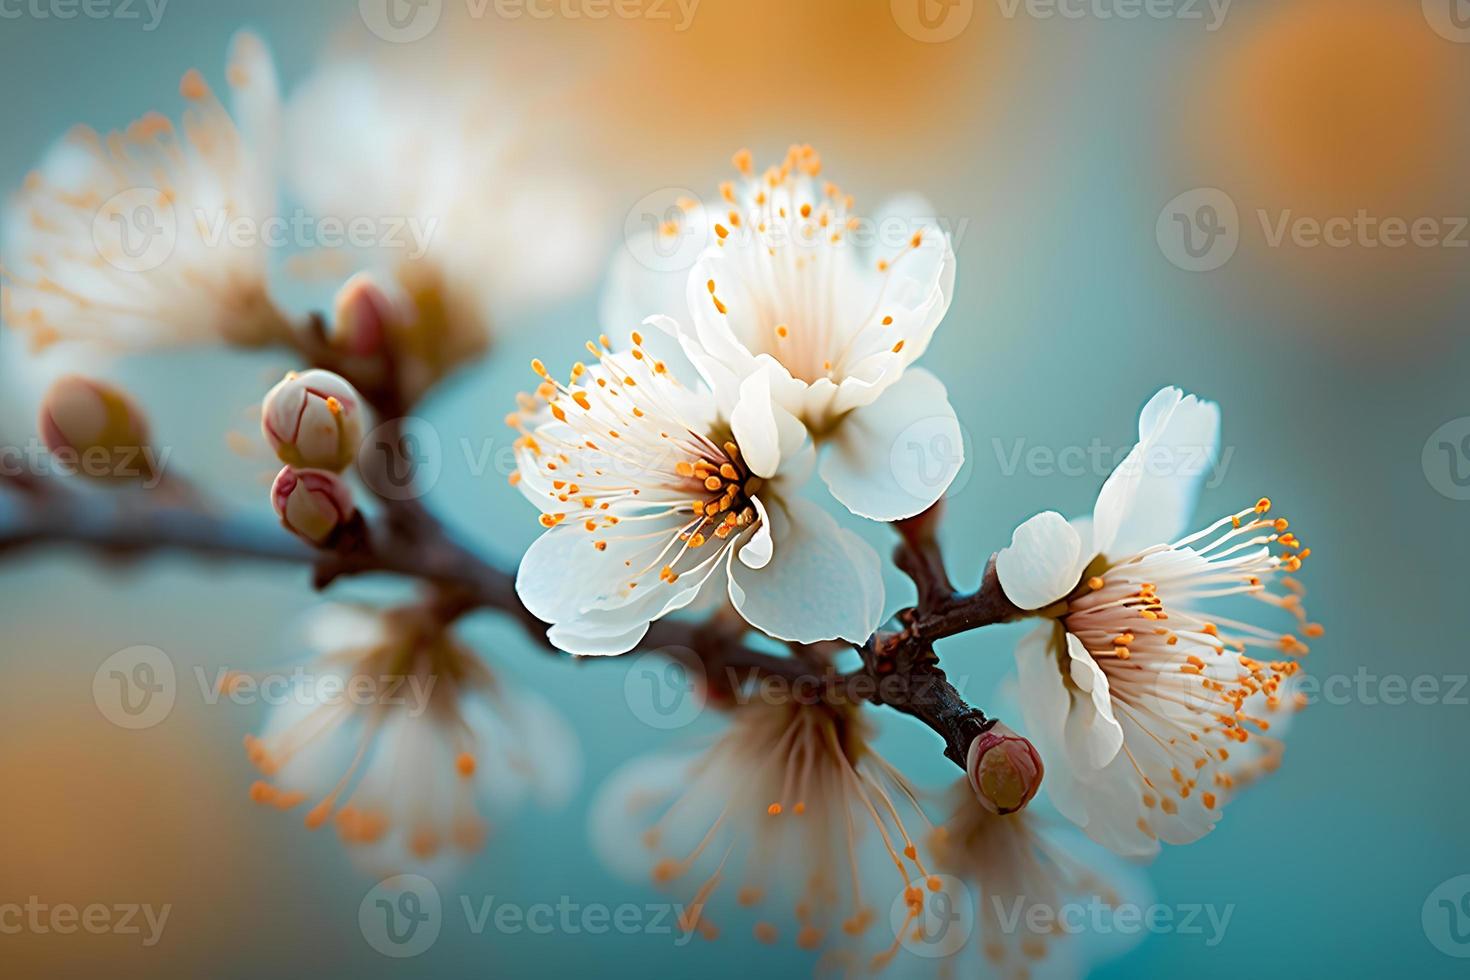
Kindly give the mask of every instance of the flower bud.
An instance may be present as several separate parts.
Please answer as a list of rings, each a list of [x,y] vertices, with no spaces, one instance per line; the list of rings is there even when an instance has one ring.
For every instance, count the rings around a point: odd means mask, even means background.
[[[280,460],[289,466],[341,472],[355,461],[363,434],[361,397],[346,380],[329,371],[315,369],[301,373],[291,372],[266,395],[262,415],[262,432]]]
[[[441,267],[425,260],[400,265],[395,278],[403,298],[403,317],[390,324],[390,342],[400,383],[408,401],[412,403],[445,377],[481,355],[489,347],[490,331],[481,302],[459,282],[447,276]]]
[[[1031,742],[1003,724],[997,724],[973,740],[968,752],[966,771],[971,786],[981,804],[991,812],[1001,816],[1023,809],[1035,795],[1041,784],[1044,770],[1041,759]]]
[[[368,273],[359,273],[348,280],[338,292],[335,303],[335,313],[330,335],[333,345],[344,353],[354,357],[369,357],[377,355],[383,348],[390,329],[398,318],[394,304]]]
[[[338,475],[324,470],[297,469],[287,466],[280,471],[271,488],[272,506],[285,527],[310,543],[323,546],[354,516],[356,509],[350,488]]]
[[[38,423],[43,440],[53,456],[82,475],[99,480],[149,480],[155,475],[150,445],[147,421],[139,408],[125,392],[106,383],[77,375],[58,378],[41,402]]]

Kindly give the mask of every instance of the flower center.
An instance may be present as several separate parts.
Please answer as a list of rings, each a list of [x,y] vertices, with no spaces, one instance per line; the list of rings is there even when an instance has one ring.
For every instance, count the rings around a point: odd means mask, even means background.
[[[1307,643],[1292,632],[1278,632],[1247,622],[1201,611],[1199,603],[1238,595],[1288,611],[1297,619],[1302,637],[1320,637],[1323,628],[1308,621],[1301,602],[1301,585],[1284,573],[1297,571],[1310,552],[1290,531],[1287,519],[1266,517],[1271,502],[1264,497],[1255,507],[1233,514],[1173,544],[1156,546],[1090,576],[1072,597],[1061,619],[1067,631],[1081,640],[1107,678],[1114,710],[1126,733],[1132,725],[1146,732],[1149,752],[1161,752],[1167,766],[1149,766],[1140,747],[1135,762],[1143,776],[1145,805],[1177,813],[1176,799],[1159,793],[1159,769],[1164,768],[1178,798],[1187,799],[1207,767],[1215,788],[1229,789],[1236,778],[1219,765],[1230,757],[1229,743],[1249,740],[1247,725],[1262,733],[1270,727],[1269,720],[1251,715],[1252,704],[1271,710],[1281,707],[1282,686],[1301,669],[1295,660],[1251,657],[1246,651],[1254,646],[1293,658],[1308,653]],[[1200,798],[1208,809],[1216,805],[1215,793],[1205,790]],[[1286,591],[1274,592],[1266,583],[1278,577]]]
[[[705,393],[686,390],[644,347],[642,335],[634,331],[630,351],[613,352],[606,336],[586,346],[598,361],[593,367],[575,364],[566,383],[553,378],[539,359],[531,365],[542,381],[534,396],[522,396],[520,410],[506,420],[522,434],[516,445],[523,462],[512,483],[531,476],[552,502],[539,519],[543,526],[581,525],[598,551],[608,550],[611,531],[617,527],[627,540],[647,544],[625,557],[632,589],[644,573],[657,569],[661,581],[672,583],[695,562],[680,563],[712,539],[723,543],[757,523],[758,513],[752,500],[764,483],[746,466],[739,448],[715,414]],[[648,522],[654,530],[636,536],[619,525],[632,521]]]

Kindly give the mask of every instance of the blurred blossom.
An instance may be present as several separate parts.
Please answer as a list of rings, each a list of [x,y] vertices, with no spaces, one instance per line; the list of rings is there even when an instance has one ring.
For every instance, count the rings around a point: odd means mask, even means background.
[[[334,305],[334,315],[330,326],[332,343],[341,352],[351,357],[369,358],[378,354],[385,343],[390,325],[397,315],[393,304],[372,276],[361,272],[349,279],[338,292]]]
[[[304,641],[319,654],[292,698],[274,708],[261,737],[246,736],[247,753],[264,778],[252,785],[251,798],[266,807],[287,810],[304,807],[306,828],[316,830],[330,823],[369,871],[378,875],[415,871],[439,878],[454,872],[484,847],[490,830],[485,811],[509,811],[529,792],[542,806],[561,806],[580,781],[581,753],[575,734],[549,702],[526,691],[510,692],[479,658],[424,609],[402,609],[379,613],[335,604],[321,609],[309,620]]]
[[[190,104],[179,127],[158,112],[148,113],[121,132],[105,136],[79,126],[47,155],[14,201],[4,228],[4,320],[27,333],[34,347],[72,338],[121,347],[222,340],[241,345],[261,345],[282,336],[288,327],[267,289],[267,252],[258,239],[244,245],[226,233],[232,222],[260,222],[275,211],[279,99],[273,63],[265,44],[253,34],[240,33],[231,46],[227,77],[234,99],[234,116],[219,102],[198,70],[184,75],[179,91]]]
[[[765,911],[753,930],[754,939],[766,944],[789,943],[843,961],[855,947],[877,941],[880,952],[867,966],[883,966],[900,945],[883,920],[895,896],[903,896],[909,924],[919,915],[925,892],[937,887],[920,852],[928,826],[907,780],[873,750],[868,722],[854,709],[792,703],[775,705],[752,701],[734,709],[729,729],[709,751],[693,760],[667,756],[637,760],[612,775],[592,805],[591,832],[594,849],[611,868],[633,880],[651,874],[656,884],[677,886],[687,899],[680,925],[715,940],[736,906]]]
[[[396,226],[399,232],[374,248],[343,260],[377,269],[397,280],[422,321],[434,319],[436,306],[443,317],[428,328],[436,344],[479,349],[492,315],[569,295],[586,286],[596,272],[603,246],[592,186],[565,163],[567,154],[552,155],[540,120],[527,107],[527,92],[536,87],[522,78],[496,85],[482,84],[431,62],[343,55],[330,60],[294,93],[288,110],[289,172],[294,188],[311,211],[345,220],[364,215]]]
[[[953,976],[974,975],[982,956],[985,969],[1003,977],[1061,977],[1086,975],[1088,966],[1065,926],[1089,899],[1105,910],[1121,904],[1118,885],[1100,876],[1086,859],[1104,859],[1106,855],[1082,842],[1062,840],[1033,809],[999,817],[979,805],[968,782],[961,782],[949,793],[950,818],[931,836],[936,870],[961,878],[976,892],[974,933],[968,948],[951,955]]]

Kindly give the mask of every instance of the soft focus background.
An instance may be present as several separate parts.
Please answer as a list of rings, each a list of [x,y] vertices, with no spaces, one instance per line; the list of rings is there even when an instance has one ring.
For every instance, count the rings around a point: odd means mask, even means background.
[[[419,14],[440,18],[422,40],[390,44],[367,29],[383,15],[371,0],[170,0],[156,22],[144,2],[79,7],[63,0],[3,0],[0,4],[0,81],[6,91],[0,186],[16,189],[47,146],[75,121],[114,128],[150,107],[176,113],[178,75],[195,64],[220,83],[226,42],[245,23],[270,38],[288,91],[334,50],[435,67],[435,85],[475,87],[570,137],[552,141],[545,168],[576,173],[595,193],[566,204],[610,256],[646,198],[680,186],[710,193],[740,146],[772,159],[792,141],[818,145],[832,174],[870,210],[898,191],[923,192],[955,236],[960,265],[956,302],[924,361],[946,381],[972,444],[943,532],[959,580],[968,587],[1017,523],[1039,509],[1086,510],[1148,396],[1168,382],[1220,401],[1225,417],[1223,465],[1202,496],[1202,518],[1235,510],[1268,493],[1315,552],[1304,573],[1311,616],[1328,627],[1306,664],[1325,692],[1294,724],[1283,770],[1236,802],[1206,841],[1166,852],[1149,870],[1157,901],[1175,910],[1206,903],[1233,910],[1222,942],[1179,930],[1151,936],[1095,971],[1101,976],[1464,976],[1470,909],[1452,925],[1427,901],[1440,884],[1470,871],[1465,753],[1470,744],[1470,673],[1463,620],[1470,548],[1470,203],[1470,5],[1460,0],[1131,1],[1127,0],[709,0],[633,5],[649,16],[593,18],[594,0],[521,5],[432,0]],[[474,620],[468,633],[505,674],[550,693],[578,723],[587,777],[580,796],[562,812],[523,811],[500,825],[488,850],[445,894],[448,921],[431,951],[401,963],[378,955],[358,931],[358,904],[372,885],[332,839],[249,804],[241,734],[259,727],[260,709],[206,703],[194,671],[292,663],[291,624],[313,601],[301,573],[160,559],[103,572],[82,555],[31,553],[0,565],[0,902],[172,904],[159,945],[122,935],[0,935],[7,976],[398,976],[806,976],[808,957],[729,937],[676,950],[667,936],[471,933],[457,899],[611,905],[659,900],[601,870],[587,845],[586,810],[600,779],[630,756],[718,728],[707,716],[670,735],[643,723],[624,692],[636,662],[558,664],[493,616]],[[498,468],[467,457],[509,445],[501,421],[533,355],[561,364],[599,327],[596,274],[559,299],[502,314],[496,353],[423,409],[446,446],[432,503],[469,539],[510,561],[539,529]],[[234,504],[266,517],[261,458],[243,461],[224,446],[285,360],[194,352],[112,365],[148,407],[174,463]],[[92,675],[111,653],[138,643],[164,649],[179,669],[179,698],[166,721],[143,732],[115,728],[92,702]],[[941,651],[977,705],[1000,706],[1017,628],[949,640]],[[883,715],[885,753],[925,786],[940,788],[956,776],[926,729]],[[25,393],[7,372],[5,435],[29,431]],[[1353,220],[1338,243],[1315,242],[1300,221]],[[1430,219],[1416,242],[1381,234],[1383,219]],[[484,222],[542,220],[533,214],[485,213]],[[891,608],[906,602],[903,582],[891,578]],[[866,536],[887,551],[887,531],[868,526]],[[1101,466],[1078,449],[1107,449]]]

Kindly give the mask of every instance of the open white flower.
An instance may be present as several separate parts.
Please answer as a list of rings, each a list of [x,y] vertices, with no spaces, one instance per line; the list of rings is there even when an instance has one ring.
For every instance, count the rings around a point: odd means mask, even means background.
[[[713,747],[698,757],[663,756],[634,761],[611,777],[592,807],[591,834],[595,851],[611,868],[629,878],[680,888],[688,898],[680,925],[713,940],[720,934],[720,922],[736,915],[736,906],[769,911],[753,927],[754,938],[765,944],[792,943],[803,949],[825,949],[837,960],[871,934],[885,948],[874,965],[886,963],[898,945],[886,927],[891,904],[902,894],[909,912],[905,927],[917,917],[925,888],[938,890],[920,854],[928,828],[909,782],[872,749],[870,728],[855,708],[791,702],[778,705],[754,701],[735,707],[731,726]]]
[[[322,609],[310,622],[306,640],[320,657],[292,682],[287,699],[273,709],[263,735],[244,739],[248,755],[264,777],[250,788],[255,802],[283,810],[309,804],[305,822],[313,830],[332,822],[342,840],[355,848],[362,863],[376,873],[448,873],[484,846],[489,828],[482,810],[506,811],[530,791],[541,804],[554,807],[568,800],[580,776],[580,751],[575,734],[547,701],[523,691],[507,692],[479,657],[456,641],[425,610],[405,609],[377,615],[341,605]],[[224,692],[237,691],[246,675],[226,675]]]
[[[613,321],[641,322],[651,314],[667,314],[684,352],[705,375],[725,374],[745,403],[764,398],[800,419],[825,449],[819,472],[836,498],[855,514],[879,520],[897,520],[921,512],[943,494],[962,465],[961,432],[943,385],[929,372],[913,367],[948,309],[953,291],[955,259],[949,236],[933,221],[908,216],[925,210],[918,203],[866,224],[852,213],[852,200],[833,183],[820,181],[821,162],[810,147],[793,147],[784,162],[757,175],[747,151],[735,156],[741,179],[721,186],[722,204],[707,208],[689,200],[682,216],[646,233],[654,240],[710,230],[710,245],[688,271],[659,271],[646,268],[634,256],[660,253],[633,242],[615,267],[603,315]],[[917,482],[905,478],[895,460],[906,458],[905,441],[935,441],[942,471]],[[737,442],[744,436],[739,414],[733,420]]]
[[[120,347],[221,340],[255,346],[279,337],[289,328],[267,289],[267,251],[257,224],[276,212],[275,164],[279,100],[274,68],[266,45],[254,34],[240,33],[232,43],[227,76],[234,100],[234,118],[219,102],[197,70],[184,75],[180,90],[190,104],[179,127],[159,113],[148,113],[122,131],[105,136],[81,126],[61,141],[25,182],[4,229],[4,320],[29,334],[35,347],[63,339],[78,339]],[[255,223],[254,235],[233,235],[242,222]]]
[[[1192,533],[1184,534],[1200,483],[1218,444],[1219,412],[1215,405],[1168,387],[1149,400],[1140,417],[1139,442],[1103,485],[1091,520],[1068,521],[1054,512],[1040,513],[1022,525],[995,561],[1001,586],[1015,605],[1054,618],[1023,640],[1017,651],[1021,701],[1028,731],[1047,763],[1046,791],[1061,811],[1099,842],[1123,854],[1155,854],[1160,842],[1191,842],[1211,830],[1236,779],[1230,753],[1270,724],[1251,712],[1257,704],[1275,711],[1298,664],[1285,658],[1307,652],[1302,638],[1227,617],[1214,605],[1229,596],[1247,597],[1294,615],[1304,636],[1320,636],[1321,627],[1307,622],[1294,579],[1284,578],[1285,594],[1270,590],[1267,581],[1297,570],[1308,553],[1282,519],[1267,518],[1268,499]],[[1258,659],[1247,654],[1248,648],[1266,649],[1277,659]]]
[[[860,643],[878,627],[884,600],[879,560],[874,550],[815,505],[794,496],[811,471],[813,453],[801,424],[767,399],[753,398],[735,407],[733,419],[720,409],[735,399],[716,377],[711,388],[682,386],[663,362],[648,354],[637,331],[630,351],[613,352],[607,339],[587,344],[596,362],[574,365],[568,382],[555,381],[539,360],[532,365],[543,380],[535,396],[522,396],[522,409],[507,420],[518,431],[516,484],[542,512],[540,521],[548,530],[529,548],[520,565],[516,590],[528,610],[551,626],[548,637],[559,648],[578,654],[620,654],[635,647],[654,620],[691,604],[705,587],[726,588],[733,606],[750,624],[779,639],[807,642],[838,638]],[[759,385],[764,376],[756,375],[741,387]]]

